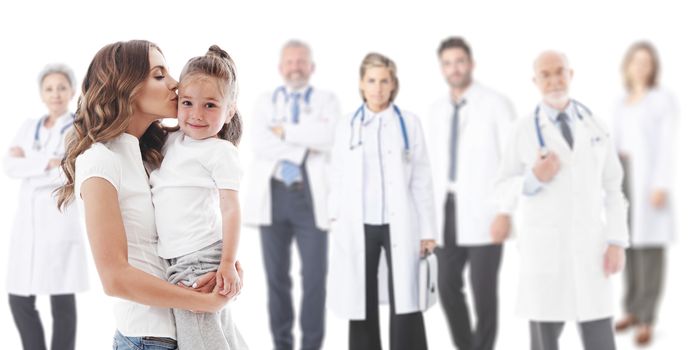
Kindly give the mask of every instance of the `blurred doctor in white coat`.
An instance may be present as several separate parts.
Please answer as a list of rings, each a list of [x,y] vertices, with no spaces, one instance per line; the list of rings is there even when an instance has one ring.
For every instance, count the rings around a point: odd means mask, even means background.
[[[506,97],[474,80],[471,75],[475,65],[470,46],[461,37],[451,37],[442,41],[437,52],[442,72],[451,90],[434,103],[428,117],[424,120],[435,184],[435,195],[440,246],[435,250],[440,263],[438,276],[440,301],[450,327],[452,340],[457,349],[490,350],[495,348],[498,318],[498,278],[503,246],[502,241],[510,231],[510,220],[508,215],[497,215],[497,207],[493,199],[496,177],[501,158],[515,115],[512,105]],[[469,279],[473,300],[472,307],[478,321],[473,328],[464,288],[464,271],[469,265]]]
[[[622,169],[613,143],[606,128],[584,105],[570,98],[568,92],[573,73],[564,54],[552,50],[540,54],[534,64],[534,82],[543,96],[534,113],[518,121],[504,153],[498,181],[502,212],[512,214],[517,210],[517,238],[520,255],[520,270],[517,308],[518,314],[530,320],[531,349],[558,349],[558,339],[566,321],[576,322],[580,327],[585,350],[609,350],[615,348],[611,319],[613,312],[611,275],[621,270],[624,262],[624,249],[628,244],[627,203],[622,193]],[[520,194],[512,197],[512,191]]]
[[[652,337],[652,327],[655,321],[664,278],[666,246],[674,239],[674,227],[673,183],[676,125],[678,112],[674,96],[663,87],[658,86],[659,57],[655,48],[650,42],[637,42],[630,47],[624,59],[622,69],[627,94],[616,102],[614,113],[614,137],[619,154],[625,167],[625,190],[631,203],[630,218],[631,245],[627,252],[628,257],[625,274],[626,291],[624,297],[625,317],[617,322],[616,328],[619,332],[636,325],[636,342],[640,345],[648,344]]]
[[[302,332],[301,349],[321,349],[324,336],[327,259],[327,230],[329,225],[327,205],[329,164],[335,125],[340,115],[338,100],[332,92],[319,89],[309,83],[315,68],[310,45],[297,40],[290,40],[282,48],[278,67],[285,84],[261,96],[256,105],[251,124],[252,146],[254,157],[245,191],[244,222],[260,228],[262,252],[268,291],[269,322],[275,348],[279,350],[293,349],[294,343],[293,331],[295,315],[291,293],[292,285],[290,271],[292,243],[296,242],[300,256],[303,293],[300,314],[300,327]]]
[[[431,171],[420,121],[415,115],[393,104],[399,87],[396,64],[382,54],[370,53],[364,59],[360,67],[360,92],[364,102],[357,111],[342,119],[338,125],[332,155],[330,210],[331,219],[328,294],[329,307],[339,316],[350,320],[349,345],[350,350],[368,350],[381,349],[379,325],[379,286],[377,278],[382,250],[388,267],[388,293],[390,305],[390,349],[421,350],[428,349],[422,313],[418,306],[418,266],[420,255],[434,250],[436,229]]]
[[[11,310],[25,349],[37,349],[46,347],[41,321],[35,306],[36,295],[50,295],[53,324],[51,349],[73,349],[75,345],[76,329],[76,312],[75,293],[85,291],[87,287],[87,264],[82,227],[77,209],[74,205],[68,206],[63,212],[59,211],[53,191],[64,183],[64,179],[59,166],[64,153],[65,134],[72,131],[73,115],[67,110],[75,91],[75,79],[71,69],[61,64],[48,65],[39,75],[40,96],[49,111],[44,117],[26,120],[20,128],[4,159],[4,170],[9,177],[21,180],[17,212],[11,233],[7,285]]]

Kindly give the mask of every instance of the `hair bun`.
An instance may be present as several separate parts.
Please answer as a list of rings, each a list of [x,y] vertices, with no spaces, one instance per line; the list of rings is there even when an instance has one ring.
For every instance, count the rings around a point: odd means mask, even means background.
[[[224,50],[217,45],[214,45],[210,46],[206,54],[206,56],[211,56],[226,59],[231,59],[231,56]]]

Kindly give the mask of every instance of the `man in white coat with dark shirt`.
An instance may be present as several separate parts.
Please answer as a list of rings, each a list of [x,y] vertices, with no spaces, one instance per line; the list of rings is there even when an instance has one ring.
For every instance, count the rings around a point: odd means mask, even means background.
[[[569,97],[568,92],[573,73],[564,54],[553,51],[545,51],[538,56],[534,64],[534,82],[542,94],[542,100],[533,114],[519,120],[506,146],[498,180],[498,190],[502,212],[512,214],[517,210],[517,238],[520,255],[520,272],[517,309],[519,314],[530,320],[531,348],[537,350],[558,349],[558,339],[567,320],[578,323],[585,350],[608,350],[615,349],[611,318],[613,311],[611,275],[621,270],[624,263],[624,249],[628,244],[627,203],[622,193],[622,169],[612,141],[606,128],[585,106]]]
[[[329,155],[332,147],[335,124],[340,114],[337,98],[331,93],[308,85],[314,69],[310,47],[302,42],[293,40],[286,43],[282,49],[279,68],[285,84],[262,96],[256,106],[251,128],[255,160],[250,171],[251,183],[247,189],[245,222],[260,227],[262,251],[267,280],[270,326],[276,350],[294,349],[293,325],[294,315],[290,270],[292,241],[296,241],[300,257],[303,295],[301,304],[300,323],[302,333],[301,350],[321,349],[324,333],[327,262],[327,231],[329,223],[327,209]]]
[[[460,37],[451,37],[443,40],[438,49],[438,56],[442,72],[450,89],[449,94],[433,103],[429,119],[425,121],[436,190],[436,206],[439,210],[440,247],[436,250],[439,261],[439,271],[438,278],[440,299],[449,324],[454,345],[458,350],[491,350],[495,347],[498,307],[498,275],[502,254],[502,240],[495,241],[492,232],[499,238],[508,234],[510,221],[508,215],[497,215],[497,207],[493,200],[495,189],[495,179],[507,136],[515,116],[511,103],[507,98],[472,79],[474,64],[470,46]],[[477,324],[472,328],[466,297],[464,293],[464,269],[470,265],[469,276]]]

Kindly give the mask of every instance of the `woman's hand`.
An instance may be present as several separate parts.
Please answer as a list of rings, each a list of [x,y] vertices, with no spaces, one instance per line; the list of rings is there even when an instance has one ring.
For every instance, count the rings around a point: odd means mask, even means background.
[[[283,126],[275,126],[270,128],[270,130],[278,137],[283,140],[285,135],[284,134],[284,130]]]
[[[204,302],[202,306],[201,310],[191,310],[196,313],[203,312],[212,313],[220,311],[226,305],[229,300],[230,299],[219,294],[217,290],[212,290],[210,293],[203,294]]]
[[[9,155],[10,157],[19,158],[25,158],[25,154],[22,148],[20,147],[18,147],[14,146],[16,147],[11,147],[9,151]]]
[[[217,271],[212,271],[200,276],[190,288],[181,283],[177,284],[182,287],[188,288],[200,293],[211,293],[215,289],[217,281]],[[244,271],[239,261],[236,261],[235,266],[236,272],[239,278],[239,283],[241,290],[243,285]]]
[[[47,171],[58,167],[61,165],[61,159],[50,159],[48,163],[46,169]]]
[[[423,257],[427,255],[427,253],[433,253],[434,250],[436,246],[436,241],[432,239],[429,239],[425,240],[421,240],[420,245],[420,256]]]
[[[651,197],[651,204],[654,208],[659,210],[664,208],[666,206],[667,200],[667,192],[663,190],[656,190],[652,192]]]
[[[197,292],[204,293],[211,293],[214,289],[216,285],[216,271],[211,271],[199,277],[191,287],[187,287],[182,282],[177,284],[182,287],[189,288]]]

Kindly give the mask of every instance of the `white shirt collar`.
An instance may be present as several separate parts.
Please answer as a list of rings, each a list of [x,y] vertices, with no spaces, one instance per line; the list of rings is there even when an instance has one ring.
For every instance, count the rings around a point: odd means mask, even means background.
[[[476,81],[472,81],[466,89],[461,95],[456,103],[461,103],[459,102],[466,101],[467,104],[468,103],[468,99],[472,99],[478,88],[478,84]],[[451,93],[449,96],[449,101],[451,105],[454,105],[455,101],[451,98]]]
[[[576,118],[577,114],[574,106],[574,102],[571,99],[563,111],[559,111],[546,103],[542,101],[540,104],[542,110],[549,119],[555,124],[558,122],[557,118],[560,113],[565,113],[568,117],[568,123],[573,122]]]
[[[386,109],[383,110],[378,112],[374,112],[370,110],[366,104],[364,104],[363,109],[365,114],[364,121],[363,125],[365,126],[370,125],[372,121],[381,117],[385,115],[390,114],[393,108],[393,104],[391,102]]]
[[[286,83],[284,86],[284,91],[290,98],[293,93],[297,93],[301,96],[304,96],[311,87],[311,85],[310,84],[306,84],[306,85],[298,89],[294,89],[288,85]]]

